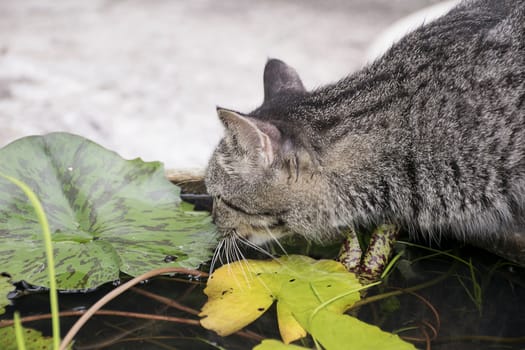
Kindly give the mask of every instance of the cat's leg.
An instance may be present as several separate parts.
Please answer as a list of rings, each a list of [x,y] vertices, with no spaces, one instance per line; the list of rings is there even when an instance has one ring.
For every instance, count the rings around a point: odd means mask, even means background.
[[[345,233],[345,239],[342,246],[338,256],[338,260],[345,266],[348,271],[353,273],[358,274],[360,266],[363,253],[362,252],[356,232],[352,229],[348,229]]]
[[[383,224],[376,228],[373,232],[367,249],[362,257],[358,271],[359,277],[362,282],[370,282],[378,280],[387,265],[393,251],[393,247],[398,236],[399,230],[397,226],[390,224]]]

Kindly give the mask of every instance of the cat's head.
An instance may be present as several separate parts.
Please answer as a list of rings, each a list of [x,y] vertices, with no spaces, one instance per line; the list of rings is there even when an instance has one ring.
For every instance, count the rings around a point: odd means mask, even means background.
[[[290,125],[286,108],[282,108],[286,101],[296,101],[307,94],[296,71],[281,61],[273,59],[267,62],[264,73],[264,104],[252,113],[244,114],[220,108],[217,109],[218,115],[225,128],[225,135],[217,147],[209,163],[205,179],[208,192],[214,199],[213,217],[221,235],[234,235],[257,244],[292,233],[297,233],[307,236],[313,236],[319,225],[312,224],[317,220],[319,200],[316,195],[323,190],[318,184],[311,184],[316,179],[313,175],[313,158],[309,152],[299,145],[290,132],[294,125]]]

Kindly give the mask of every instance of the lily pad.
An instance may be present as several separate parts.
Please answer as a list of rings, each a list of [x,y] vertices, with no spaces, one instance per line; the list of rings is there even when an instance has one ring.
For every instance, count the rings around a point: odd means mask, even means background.
[[[28,328],[23,328],[24,342],[27,350],[49,350],[53,349],[53,339],[50,337],[44,337],[41,332]],[[0,328],[0,349],[7,350],[18,350],[15,333],[14,326],[10,326],[8,327]],[[71,349],[71,346],[68,346],[68,349]]]
[[[360,299],[359,291],[364,288],[354,274],[347,272],[341,263],[330,260],[316,260],[303,256],[292,256],[269,261],[259,261],[245,260],[222,266],[210,278],[204,292],[209,298],[200,315],[205,317],[200,321],[204,327],[216,331],[219,335],[226,336],[241,329],[259,317],[276,301],[278,322],[281,336],[286,344],[301,338],[308,332],[326,349],[390,349],[394,350],[415,349],[414,345],[402,341],[397,335],[385,332],[379,328],[344,314],[347,309]]]
[[[163,165],[158,162],[144,162],[140,159],[124,160],[115,153],[79,136],[63,133],[53,133],[48,135],[27,137],[11,143],[0,150],[0,172],[23,181],[36,193],[42,203],[49,222],[55,255],[57,284],[59,289],[76,290],[90,289],[107,282],[117,280],[120,272],[135,276],[152,269],[168,266],[195,268],[209,257],[215,242],[213,234],[214,228],[207,213],[192,211],[192,206],[180,201],[180,189],[165,179]],[[22,280],[37,286],[48,286],[45,255],[39,226],[34,210],[21,190],[7,180],[0,178],[0,272],[7,272],[15,282]]]

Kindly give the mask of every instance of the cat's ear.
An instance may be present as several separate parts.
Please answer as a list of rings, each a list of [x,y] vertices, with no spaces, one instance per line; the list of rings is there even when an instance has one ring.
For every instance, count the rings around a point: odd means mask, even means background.
[[[244,116],[236,112],[218,107],[217,112],[220,119],[224,125],[228,134],[236,144],[235,146],[240,148],[248,154],[256,159],[261,160],[264,166],[268,166],[272,164],[275,158],[276,150],[280,137],[280,133],[276,127],[269,123]]]
[[[266,64],[264,71],[264,100],[267,101],[279,94],[286,93],[301,93],[306,91],[298,74],[294,69],[282,61],[277,59],[269,59]]]

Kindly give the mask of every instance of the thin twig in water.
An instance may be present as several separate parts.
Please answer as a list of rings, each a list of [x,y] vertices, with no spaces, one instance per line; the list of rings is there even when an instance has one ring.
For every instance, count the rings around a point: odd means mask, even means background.
[[[130,289],[134,292],[155,300],[160,302],[166,305],[188,313],[194,315],[198,315],[199,313],[200,312],[194,309],[183,305],[171,299],[139,288],[134,287]]]
[[[134,318],[165,321],[185,324],[190,325],[200,326],[200,321],[198,320],[188,319],[175,317],[155,315],[114,310],[99,310],[94,313],[94,315],[120,316]],[[244,331],[239,331],[234,334],[249,339],[260,341],[266,338],[252,331],[246,330]],[[37,321],[51,318],[51,314],[45,314],[41,315],[37,315],[24,317],[20,319],[22,323]],[[87,311],[81,310],[76,311],[63,311],[59,313],[59,317],[72,317],[85,315]],[[0,320],[0,328],[1,328],[13,325],[13,320]]]
[[[174,268],[162,268],[153,270],[136,277],[113,290],[98,301],[98,302],[91,306],[73,326],[63,339],[60,345],[60,350],[65,350],[76,334],[92,315],[107,303],[133,286],[145,280],[161,274],[172,273],[183,273],[198,276],[207,276],[206,273],[196,270],[172,267]]]
[[[155,320],[159,320],[171,322],[180,323],[191,325],[200,325],[199,320],[157,315],[139,313],[129,312],[117,310],[99,310],[94,313],[94,315],[123,316],[125,317],[146,319]],[[44,314],[38,315],[29,316],[21,318],[22,323],[37,321],[45,319],[48,319],[52,316],[49,314]],[[77,311],[63,311],[59,313],[59,317],[66,317],[81,316],[85,315],[87,311],[83,310],[79,310]],[[2,320],[0,323],[0,328],[12,325],[14,321],[8,320]]]

